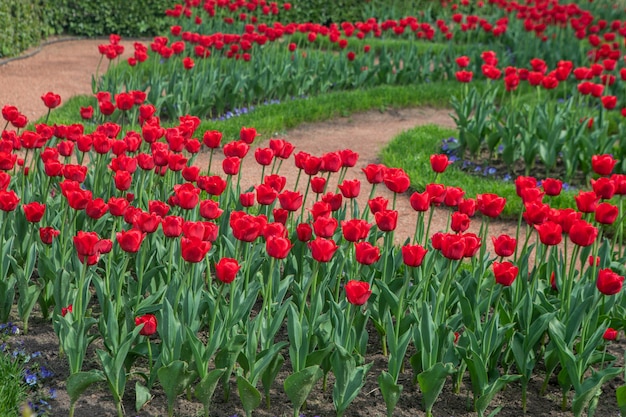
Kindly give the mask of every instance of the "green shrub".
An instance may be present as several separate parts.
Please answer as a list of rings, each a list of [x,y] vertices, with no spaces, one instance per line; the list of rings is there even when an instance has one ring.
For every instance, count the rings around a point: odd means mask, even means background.
[[[43,21],[43,1],[39,0],[2,0],[0,3],[0,58],[5,57],[13,56],[30,47],[39,43],[43,37],[51,34],[53,30],[50,26]]]
[[[173,0],[103,0],[96,2],[89,0],[50,0],[45,7],[55,16],[53,26],[60,26],[64,33],[83,36],[104,36],[114,33],[127,37],[138,37],[155,35],[163,32],[168,25],[165,15],[165,10],[174,6],[177,2]]]

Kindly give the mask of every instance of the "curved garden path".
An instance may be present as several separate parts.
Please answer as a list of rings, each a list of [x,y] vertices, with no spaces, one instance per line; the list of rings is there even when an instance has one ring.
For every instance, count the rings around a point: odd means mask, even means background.
[[[40,97],[49,90],[58,94],[65,100],[76,94],[91,94],[91,77],[96,71],[100,57],[97,46],[108,41],[104,39],[53,42],[27,52],[21,58],[0,61],[0,106],[7,104],[14,105],[31,120],[44,116],[47,110]],[[403,131],[419,125],[434,124],[454,128],[455,124],[446,109],[415,108],[411,109],[393,109],[382,112],[375,110],[317,123],[306,123],[294,129],[288,130],[282,137],[292,142],[298,151],[304,151],[316,155],[348,148],[360,153],[357,166],[347,174],[346,179],[360,178],[362,185],[359,207],[364,208],[369,194],[369,185],[360,169],[371,163],[377,163],[380,150],[397,135]],[[396,242],[402,242],[414,233],[417,216],[409,205],[409,192],[397,199],[399,214]],[[248,187],[259,181],[261,174],[261,167],[247,159],[243,167],[242,187]],[[449,211],[440,208],[433,217],[432,233],[446,228]],[[490,224],[490,234],[508,233],[514,235],[515,225],[508,222],[497,221]],[[288,178],[287,187],[294,186],[297,170],[291,162],[282,165],[280,173]],[[376,193],[392,200],[392,194],[383,186],[379,186]],[[200,155],[196,162],[202,167],[207,167],[207,155]],[[133,50],[131,41],[122,41],[126,48],[126,54]],[[480,222],[475,220],[469,230],[477,233]],[[268,146],[263,140],[254,146]],[[106,62],[102,62],[101,71],[106,67]]]

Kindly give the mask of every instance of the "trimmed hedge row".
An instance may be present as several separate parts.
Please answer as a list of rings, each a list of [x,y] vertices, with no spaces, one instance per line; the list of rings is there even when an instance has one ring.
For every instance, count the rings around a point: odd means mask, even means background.
[[[163,33],[168,26],[164,11],[178,2],[174,0],[100,0],[96,2],[92,0],[0,0],[0,58],[14,56],[51,35],[60,34],[91,37],[104,36],[114,33],[127,37],[146,37]]]
[[[102,0],[97,1],[87,0],[49,0],[46,5],[49,12],[55,14],[54,25],[64,33],[75,35],[92,37],[99,36],[106,36],[112,33],[118,34],[124,37],[142,37],[156,35],[164,32],[168,26],[165,16],[165,10],[180,2],[173,0]]]
[[[44,0],[2,0],[0,3],[0,58],[17,55],[22,51],[40,42],[41,39],[53,33],[51,26],[45,22],[44,12]]]
[[[56,0],[0,0],[0,58],[16,55],[50,35],[63,34],[92,37],[105,36],[115,33],[125,37],[146,37],[166,33],[169,23],[163,12],[182,0]],[[297,22],[312,22],[325,24],[364,20],[370,17],[375,17],[379,19],[397,18],[411,14],[437,4],[436,0],[333,0],[291,0],[293,8],[282,19]]]

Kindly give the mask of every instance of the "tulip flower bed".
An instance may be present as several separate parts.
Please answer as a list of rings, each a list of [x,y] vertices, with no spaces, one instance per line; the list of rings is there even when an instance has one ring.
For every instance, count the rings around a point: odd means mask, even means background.
[[[0,149],[0,323],[17,314],[26,332],[33,310],[51,321],[70,372],[66,386],[73,416],[79,396],[91,385],[105,382],[120,414],[129,383],[134,385],[136,409],[141,410],[156,391],[166,396],[168,413],[173,416],[179,396],[191,394],[209,416],[214,393],[220,392],[226,401],[238,401],[247,416],[270,402],[271,391],[282,390],[295,417],[306,408],[307,400],[328,393],[337,416],[345,415],[367,381],[376,380],[389,416],[401,408],[410,384],[417,385],[422,409],[430,415],[445,386],[471,393],[470,407],[481,416],[490,412],[494,397],[508,385],[520,390],[521,406],[556,383],[562,394],[562,407],[577,416],[597,409],[604,385],[623,374],[623,360],[606,349],[624,327],[625,301],[621,289],[626,274],[623,235],[624,159],[619,143],[622,127],[612,128],[607,113],[616,106],[612,99],[600,99],[602,107],[594,109],[594,100],[575,95],[558,106],[549,101],[518,115],[497,103],[496,82],[466,90],[453,104],[459,128],[458,153],[471,155],[485,149],[510,165],[522,158],[530,174],[536,162],[549,174],[560,162],[568,176],[592,176],[591,189],[576,196],[577,209],[554,209],[542,199],[561,193],[560,179],[547,178],[540,184],[527,174],[514,180],[523,205],[516,235],[490,235],[489,226],[508,202],[492,192],[466,198],[464,189],[444,185],[449,156],[432,154],[426,186],[409,197],[418,224],[401,246],[394,246],[398,216],[396,198],[410,189],[410,178],[403,169],[374,164],[354,173],[359,154],[347,148],[315,156],[298,150],[289,142],[276,138],[250,152],[258,132],[252,127],[241,127],[238,137],[226,137],[218,130],[202,130],[200,117],[215,116],[241,106],[329,91],[430,80],[472,81],[472,65],[482,58],[485,78],[501,79],[497,60],[506,48],[454,60],[448,55],[420,54],[413,43],[373,55],[348,50],[337,55],[290,42],[267,43],[299,31],[307,34],[307,43],[326,35],[343,50],[352,36],[367,38],[385,30],[404,37],[446,40],[465,37],[468,43],[486,37],[519,41],[521,35],[499,8],[515,7],[504,1],[488,6],[499,19],[476,19],[455,14],[434,26],[408,18],[396,23],[370,21],[333,27],[260,23],[226,0],[169,9],[169,15],[195,17],[171,28],[175,42],[157,37],[149,48],[137,44],[134,59],[94,78],[98,106],[80,110],[85,124],[48,125],[47,120],[28,131],[26,117],[9,104],[1,109],[5,124]],[[565,81],[575,71],[572,64],[557,63],[553,52],[525,72],[535,91],[537,101],[569,94]],[[511,22],[532,31],[527,45],[541,45],[552,33],[564,42],[566,30],[529,19]],[[525,71],[508,67],[502,103],[520,101],[529,95],[513,94]],[[263,166],[259,182],[249,189],[241,185],[242,171],[251,163]],[[585,74],[601,77],[602,92],[618,90],[606,64]],[[430,228],[437,206],[450,207],[449,227],[441,231]],[[585,31],[584,12],[573,6],[562,10],[566,22]],[[280,170],[291,163],[299,170],[294,188],[288,187]],[[118,36],[100,51],[112,60],[119,52]],[[61,98],[50,92],[41,98],[50,111],[60,105]],[[592,125],[578,121],[587,106],[599,115]],[[372,354],[383,354],[385,368],[374,373]],[[193,24],[201,28],[209,19],[211,34],[190,31]],[[280,7],[266,4],[259,14],[277,14]],[[626,388],[619,387],[616,401],[624,409]],[[394,194],[391,200],[376,194],[383,186]],[[598,48],[598,57],[611,56],[613,47]],[[481,223],[478,234],[467,232],[471,221]],[[355,201],[362,192],[370,194],[366,206]],[[218,165],[212,156],[221,149],[225,158]],[[584,57],[577,43],[573,59]],[[210,156],[200,165],[200,152]],[[528,390],[538,378],[540,388]]]
[[[530,380],[539,376],[547,383],[557,374],[565,405],[571,392],[573,413],[596,407],[603,384],[624,372],[605,346],[622,326],[623,245],[621,236],[603,237],[601,224],[617,221],[618,208],[588,198],[584,208],[552,212],[539,202],[542,192],[530,178],[518,177],[519,194],[528,202],[524,217],[540,237],[537,245],[528,245],[531,229],[524,236],[490,236],[488,223],[499,215],[507,201],[494,193],[467,200],[462,189],[437,184],[450,162],[445,154],[431,156],[432,180],[424,192],[411,195],[418,227],[400,248],[393,245],[397,219],[396,203],[377,196],[376,187],[386,187],[395,195],[407,192],[410,181],[402,169],[369,164],[364,170],[371,198],[364,208],[355,203],[362,186],[351,170],[359,155],[348,149],[317,156],[296,151],[290,143],[276,138],[248,155],[257,130],[242,126],[238,140],[222,144],[222,133],[210,130],[195,140],[199,118],[183,116],[176,127],[162,128],[157,117],[142,117],[140,134],[112,122],[101,123],[92,134],[82,134],[83,126],[37,126],[36,131],[7,128],[21,119],[18,110],[5,105],[0,202],[3,242],[1,320],[9,318],[14,304],[26,330],[34,305],[52,322],[70,369],[67,387],[73,408],[84,389],[95,382],[106,382],[121,415],[124,394],[132,375],[138,409],[149,400],[154,390],[163,390],[172,415],[178,395],[192,391],[207,413],[217,386],[228,401],[233,389],[247,415],[267,401],[280,371],[288,368],[282,387],[296,416],[320,386],[331,391],[336,415],[344,414],[367,380],[375,378],[391,416],[403,397],[400,376],[408,371],[420,390],[422,407],[430,413],[446,382],[458,390],[469,375],[474,409],[483,416],[495,395],[513,381],[520,385],[524,405]],[[240,188],[241,171],[250,163],[264,166],[261,182],[251,189]],[[453,208],[448,230],[430,230],[432,212],[440,203]],[[591,161],[602,182],[611,173],[616,160],[602,154]],[[386,370],[371,375],[373,337],[386,359]],[[287,189],[279,168],[294,163],[300,172],[295,188]],[[480,213],[481,233],[466,232],[473,214]],[[201,148],[211,154],[207,167],[194,163]],[[58,105],[61,99],[50,92],[41,98],[50,109]],[[212,154],[221,147],[225,157],[220,167],[212,164]],[[85,370],[85,359],[98,361],[97,369]],[[493,240],[495,254],[486,251],[486,241]],[[95,358],[89,358],[88,347],[96,344]]]

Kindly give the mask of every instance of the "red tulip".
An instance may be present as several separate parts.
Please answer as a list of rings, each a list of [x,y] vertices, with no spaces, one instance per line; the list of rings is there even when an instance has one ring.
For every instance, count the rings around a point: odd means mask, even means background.
[[[499,216],[503,209],[506,203],[506,199],[495,194],[477,194],[477,202],[478,210],[484,215],[493,218]]]
[[[255,201],[255,194],[252,192],[249,192],[245,193],[241,193],[240,196],[240,204],[244,207],[250,207],[254,205]]]
[[[320,169],[324,172],[337,172],[341,169],[342,165],[342,161],[339,152],[329,152],[321,156],[322,165]]]
[[[239,157],[233,156],[234,157],[229,157],[225,158],[222,162],[222,168],[225,174],[228,175],[237,175],[239,172],[240,168],[241,160]]]
[[[359,196],[360,190],[360,182],[357,178],[353,180],[345,180],[340,184],[338,186],[342,194],[345,198],[355,198]]]
[[[618,293],[621,291],[624,279],[624,277],[619,275],[611,270],[610,268],[606,268],[599,271],[597,280],[596,284],[598,289],[602,294],[607,295],[613,295]]]
[[[135,318],[135,325],[138,326],[143,325],[143,326],[139,333],[144,336],[151,336],[157,332],[157,320],[155,315],[151,314],[146,314]]]
[[[410,203],[412,208],[416,211],[423,212],[427,211],[430,207],[430,196],[427,191],[422,193],[414,192],[410,198]]]
[[[612,328],[607,328],[607,329],[603,335],[603,339],[608,341],[612,341],[617,339],[618,333],[618,331]]]
[[[208,199],[210,200],[204,200],[200,202],[200,208],[199,212],[201,217],[208,220],[214,220],[220,217],[223,212],[223,210],[219,207],[219,203],[216,201]]]
[[[274,151],[270,148],[257,148],[255,151],[255,159],[259,165],[265,166],[269,166],[271,164],[273,159],[275,155]]]
[[[563,185],[561,180],[551,178],[547,178],[542,181],[542,187],[547,195],[551,196],[555,196],[559,195],[562,189],[562,185]]]
[[[73,306],[74,305],[70,304],[66,307],[62,307],[61,309],[61,313],[62,317],[64,317],[68,314],[66,313],[72,313],[73,311]]]
[[[540,241],[545,245],[554,246],[552,245],[557,245],[561,242],[562,238],[562,225],[549,221],[542,224],[534,226],[537,231],[539,235]]]
[[[348,302],[354,305],[362,305],[366,303],[372,293],[370,289],[369,283],[361,281],[351,280],[346,283],[345,287],[346,295]]]
[[[451,207],[456,207],[462,201],[465,191],[459,187],[447,187],[445,192],[443,201],[446,206]]]
[[[596,155],[592,156],[592,167],[593,171],[599,175],[606,176],[611,174],[613,168],[617,161],[612,155],[604,154],[602,155]]]
[[[215,175],[216,176],[202,176],[198,177],[197,184],[199,188],[214,196],[218,196],[222,194],[226,187],[226,181],[219,176]]]
[[[425,188],[426,192],[429,196],[431,205],[439,206],[444,201],[445,197],[445,186],[441,184],[437,184],[431,183],[432,184],[427,184]]]
[[[341,222],[342,230],[343,235],[344,239],[350,242],[357,242],[366,239],[369,233],[371,226],[366,220],[358,219],[353,219]]]
[[[459,260],[463,258],[465,253],[466,245],[465,241],[463,237],[459,235],[446,234],[443,237],[441,244],[441,252],[443,256],[451,260]]]
[[[119,190],[121,191],[125,191],[129,189],[131,185],[132,180],[132,176],[129,172],[125,171],[117,171],[114,176],[115,187]]]
[[[312,214],[314,220],[318,218],[319,217],[328,217],[331,215],[332,209],[329,203],[328,203],[324,201],[319,201],[315,203],[314,203],[311,209],[310,208],[311,216]]]
[[[470,217],[474,216],[475,213],[477,208],[477,204],[475,199],[463,199],[463,200],[459,202],[458,207],[457,207],[459,212],[462,213],[466,214]]]
[[[595,240],[598,234],[598,229],[586,221],[584,220],[576,220],[571,226],[569,233],[570,239],[574,244],[585,247],[591,245]]]
[[[375,213],[375,220],[378,228],[383,232],[387,232],[395,230],[397,225],[398,211],[394,210],[386,210]]]
[[[60,233],[60,231],[48,226],[47,227],[43,227],[39,229],[39,233],[41,241],[45,244],[50,245],[55,237],[57,237]]]
[[[208,131],[204,133],[203,138],[203,143],[209,148],[214,149],[219,147],[222,137],[222,133],[214,130],[215,131]]]
[[[268,185],[264,184],[256,185],[256,194],[258,203],[262,205],[271,205],[276,199],[279,193],[275,189]]]
[[[470,62],[470,61],[469,57],[465,56],[461,56],[457,58],[456,57],[455,61],[460,68],[464,68],[468,66]]]
[[[451,228],[454,232],[459,233],[465,232],[470,226],[470,221],[469,217],[465,214],[458,212],[454,212],[451,216]]]
[[[247,144],[252,144],[257,135],[257,133],[256,129],[251,127],[251,128],[242,127],[240,131],[240,140]]]
[[[408,176],[402,169],[398,168],[386,168],[384,172],[383,181],[389,190],[395,193],[403,193],[409,188],[410,184],[410,180]]]
[[[339,154],[341,159],[342,167],[347,168],[354,167],[356,164],[358,160],[359,154],[349,149],[345,149],[340,151],[339,150]]]
[[[40,221],[45,213],[46,205],[38,202],[33,202],[28,204],[24,204],[22,207],[26,218],[28,222],[36,223]]]
[[[278,193],[282,192],[286,184],[286,177],[280,175],[274,174],[270,174],[272,175],[266,175],[264,179],[263,184],[270,186],[272,188]]]
[[[547,221],[550,213],[550,207],[548,204],[544,204],[540,202],[532,202],[524,204],[525,212],[524,210],[523,216],[524,220],[530,225],[536,225],[541,224]]]
[[[358,263],[365,265],[370,265],[376,262],[380,259],[380,249],[368,242],[355,242],[355,258]]]
[[[334,241],[330,239],[326,239],[318,237],[308,243],[313,259],[319,262],[329,262],[332,257],[338,248],[338,247]]]
[[[299,192],[286,190],[279,194],[278,197],[281,206],[284,210],[291,211],[296,211],[300,209],[303,203],[303,195]]]
[[[247,214],[243,212],[235,211],[231,213],[230,224],[234,237],[239,240],[246,242],[252,242],[260,236],[267,221],[264,217],[259,216],[259,217]]]
[[[161,221],[161,217],[154,213],[145,212],[141,210],[138,210],[134,222],[132,223],[134,227],[144,233],[154,233],[157,229]]]
[[[330,208],[333,212],[338,210],[342,207],[343,197],[341,193],[335,194],[331,192],[326,193],[322,198],[322,202],[327,202],[330,206]]]
[[[41,97],[41,98],[44,103],[45,106],[50,109],[53,109],[57,107],[61,104],[61,97],[57,94],[51,93],[53,92],[49,92],[45,94]]]
[[[583,213],[593,213],[597,206],[598,198],[595,192],[587,192],[579,191],[579,193],[575,196],[575,200],[578,210]]]
[[[457,81],[461,82],[462,83],[468,83],[472,81],[473,76],[473,72],[469,71],[461,70],[462,71],[457,71],[455,74]]]
[[[338,221],[332,217],[326,217],[320,216],[315,219],[313,223],[313,229],[317,237],[330,238],[332,237],[338,225]]]
[[[378,212],[386,210],[389,202],[388,200],[381,196],[378,196],[368,201],[368,206],[370,210],[374,215]]]
[[[191,239],[186,237],[181,237],[181,255],[184,260],[188,262],[194,263],[198,263],[202,261],[211,248],[211,242],[202,240],[195,238]]]
[[[497,237],[492,236],[492,240],[494,248],[494,250],[498,256],[505,257],[511,256],[514,253],[516,245],[516,239],[505,234],[503,234]]]
[[[268,236],[266,243],[266,251],[269,256],[278,259],[282,259],[286,258],[292,246],[293,246],[288,238],[283,237],[279,236]]]
[[[516,191],[517,194],[521,199],[522,195],[522,191],[527,188],[535,188],[537,184],[537,180],[534,177],[518,176],[515,181]]]
[[[316,177],[310,177],[310,181],[311,189],[314,193],[319,194],[320,194],[324,192],[326,187],[326,180],[324,177],[320,177],[314,176]]]
[[[432,170],[437,173],[443,173],[451,162],[449,160],[447,155],[443,154],[430,155],[430,162]]]
[[[613,205],[606,202],[603,202],[598,205],[595,212],[595,219],[598,223],[603,224],[613,224],[619,215],[619,211],[618,207]]]
[[[180,236],[182,234],[182,230],[184,219],[178,216],[167,216],[161,219],[161,225],[164,235],[171,238]]]
[[[313,231],[310,225],[306,223],[301,223],[296,226],[296,232],[298,240],[302,242],[307,242],[311,240]]]
[[[617,97],[615,96],[602,96],[601,99],[602,104],[605,109],[610,110],[615,108],[617,104]]]
[[[402,251],[403,261],[407,266],[414,267],[419,267],[422,263],[425,256],[428,250],[417,244],[415,245],[406,245],[402,247]]]
[[[226,157],[238,157],[242,159],[246,156],[249,150],[249,145],[242,141],[236,141],[225,144],[223,147],[223,152]]]
[[[137,229],[130,229],[132,230],[117,232],[116,235],[116,239],[122,250],[129,253],[136,253],[139,249],[142,242],[146,235],[141,231]]]
[[[2,190],[0,193],[0,210],[7,212],[15,210],[20,200],[17,195],[13,190],[7,191]]]
[[[241,267],[236,259],[230,258],[223,258],[215,265],[216,273],[216,278],[220,281],[226,284],[232,283]]]
[[[493,271],[496,282],[504,286],[511,286],[518,274],[518,267],[507,261],[501,263],[499,262],[493,262]]]
[[[458,235],[462,237],[465,243],[465,249],[463,255],[464,258],[470,258],[474,256],[478,251],[481,245],[481,240],[476,234],[472,233],[465,233],[467,234]]]
[[[596,180],[592,179],[590,181],[593,191],[599,199],[611,199],[615,193],[616,187],[614,181],[607,177],[601,177]]]
[[[382,183],[384,176],[384,172],[386,168],[383,164],[370,164],[363,168],[362,170],[366,176],[367,180],[370,184],[375,184]]]
[[[188,210],[194,209],[197,205],[199,201],[199,195],[201,190],[190,183],[183,184],[178,184],[174,186],[174,198],[172,202],[178,206],[183,209]]]

